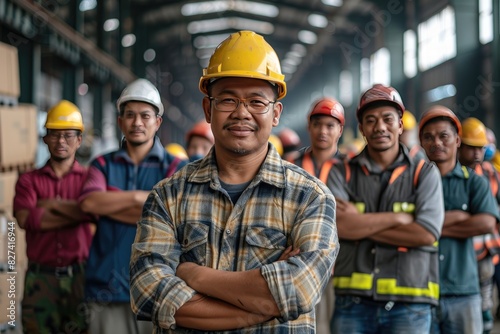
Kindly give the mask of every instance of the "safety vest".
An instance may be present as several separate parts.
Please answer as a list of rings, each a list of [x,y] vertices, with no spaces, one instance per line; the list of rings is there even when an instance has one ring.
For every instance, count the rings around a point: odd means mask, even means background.
[[[488,254],[492,256],[492,261],[496,266],[500,261],[500,235],[496,226],[494,233],[484,235],[474,236],[473,240],[474,242],[474,247],[478,261],[484,259]],[[497,198],[499,187],[499,183],[496,172],[491,163],[486,161],[481,164],[477,164],[474,170],[478,175],[487,177],[490,187],[490,189],[494,197]]]
[[[439,282],[438,251],[437,242],[432,246],[410,248],[378,243],[368,238],[356,241],[340,239],[340,250],[335,267],[334,284],[337,295],[352,295],[369,298],[378,301],[408,302],[438,304],[439,292]],[[411,213],[415,211],[416,190],[419,184],[419,175],[427,173],[432,166],[424,160],[410,157],[406,149],[404,149],[405,163],[394,168],[385,188],[379,196],[373,196],[372,177],[366,166],[360,164],[355,160],[338,164],[338,168],[345,178],[350,194],[349,200],[354,203],[360,213],[376,212],[402,212]]]
[[[333,158],[325,161],[321,167],[319,175],[316,175],[312,158],[310,150],[306,150],[303,154],[302,162],[302,166],[300,166],[310,174],[318,178],[325,184],[327,183],[328,176],[333,165],[339,162],[337,159]],[[293,156],[286,159],[292,163],[296,163],[301,156]]]

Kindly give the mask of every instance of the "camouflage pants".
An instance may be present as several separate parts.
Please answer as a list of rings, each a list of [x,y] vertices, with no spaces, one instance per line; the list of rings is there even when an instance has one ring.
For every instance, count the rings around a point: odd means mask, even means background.
[[[84,291],[85,275],[83,269],[70,276],[57,277],[54,273],[48,273],[28,269],[26,273],[25,286],[22,304],[22,310],[21,314],[24,333],[41,333],[54,334],[65,333],[70,334],[87,332],[87,308],[84,302]]]

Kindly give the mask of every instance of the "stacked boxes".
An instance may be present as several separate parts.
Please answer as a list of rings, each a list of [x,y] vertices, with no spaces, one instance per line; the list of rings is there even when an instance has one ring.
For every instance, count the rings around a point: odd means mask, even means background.
[[[20,306],[23,292],[25,271],[27,266],[26,247],[24,230],[20,229],[13,217],[13,200],[15,193],[15,187],[19,173],[34,167],[38,139],[37,124],[37,108],[30,104],[19,104],[20,88],[18,57],[17,48],[0,42],[0,181],[0,333],[7,329],[9,333],[19,332],[21,326],[20,313]]]

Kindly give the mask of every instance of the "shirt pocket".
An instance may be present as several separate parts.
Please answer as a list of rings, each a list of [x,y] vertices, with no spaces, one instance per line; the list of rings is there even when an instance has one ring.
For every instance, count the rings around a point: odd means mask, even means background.
[[[247,257],[247,264],[246,268],[247,270],[259,268],[263,265],[277,261],[287,246],[287,237],[282,231],[270,228],[262,227],[252,227],[247,232],[245,239],[248,248]]]
[[[209,226],[203,224],[197,223],[186,223],[183,230],[180,235],[182,239],[178,240],[181,245],[182,254],[180,258],[180,262],[191,262],[196,263],[200,265],[205,265],[207,260],[208,242]]]

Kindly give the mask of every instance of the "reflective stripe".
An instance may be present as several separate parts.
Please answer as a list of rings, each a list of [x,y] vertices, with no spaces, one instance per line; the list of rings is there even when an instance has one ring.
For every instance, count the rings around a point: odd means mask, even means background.
[[[306,152],[303,157],[302,167],[310,174],[317,177],[326,185],[327,181],[328,175],[332,167],[336,160],[334,159],[329,160],[325,161],[322,167],[321,166],[320,174],[319,176],[315,175],[314,165],[313,164],[310,152]]]
[[[429,297],[435,299],[439,298],[439,283],[428,282],[428,287],[426,288],[405,287],[401,286],[397,286],[397,280],[392,278],[386,278],[382,279],[377,279],[377,293],[382,295],[383,294],[398,295],[403,296],[420,296]]]
[[[397,286],[397,280],[392,278],[384,278],[382,279],[378,279],[376,285],[378,294],[383,295],[426,297],[437,299],[439,298],[439,283],[428,282],[428,288],[422,288]],[[373,277],[371,274],[357,273],[353,273],[351,277],[334,277],[333,282],[335,288],[342,289],[371,290],[373,286]]]
[[[358,273],[353,273],[351,277],[334,277],[333,282],[334,286],[338,288],[345,289],[367,290],[371,290],[373,286],[373,278],[372,274]]]
[[[463,176],[464,174],[465,179],[468,179],[469,177],[469,173],[466,167],[464,166],[462,166]]]
[[[414,203],[404,202],[396,202],[394,203],[393,204],[393,212],[398,213],[402,212],[409,213],[414,213],[415,211],[415,205]]]

